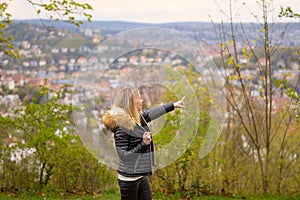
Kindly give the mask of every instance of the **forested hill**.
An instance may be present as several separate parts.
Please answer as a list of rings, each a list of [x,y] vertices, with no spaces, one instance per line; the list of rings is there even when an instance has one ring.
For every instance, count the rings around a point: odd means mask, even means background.
[[[75,31],[81,29],[86,29],[99,30],[103,34],[114,34],[131,29],[151,27],[166,28],[174,29],[185,33],[192,36],[196,36],[202,40],[208,41],[208,44],[213,44],[217,42],[216,38],[219,37],[215,34],[218,27],[218,23],[204,22],[182,22],[160,23],[144,23],[121,21],[101,21],[85,22],[79,29],[70,23],[62,22],[58,22],[47,20],[27,20],[17,21],[17,20],[13,23],[23,23],[39,25],[46,27],[52,27],[56,29],[67,29],[71,31]],[[269,27],[273,35],[271,43],[281,39],[280,38],[283,32],[284,34],[284,39],[281,43],[281,46],[300,46],[300,23],[276,23]],[[251,40],[257,39],[258,35],[261,25],[257,23],[245,23],[236,30],[237,40],[242,42],[242,37],[238,36],[246,33],[247,37]]]

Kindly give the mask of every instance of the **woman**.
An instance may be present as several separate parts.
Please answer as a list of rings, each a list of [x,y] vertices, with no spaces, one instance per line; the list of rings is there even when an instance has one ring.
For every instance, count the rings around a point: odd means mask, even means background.
[[[121,193],[121,199],[135,200],[136,199],[152,199],[151,191],[147,176],[152,175],[152,168],[155,164],[154,159],[154,147],[150,130],[147,123],[176,108],[185,108],[183,99],[174,103],[170,103],[142,112],[143,101],[137,88],[126,88],[119,91],[115,98],[113,106],[102,118],[102,120],[106,127],[114,133],[115,144],[118,155],[119,156],[118,181]]]

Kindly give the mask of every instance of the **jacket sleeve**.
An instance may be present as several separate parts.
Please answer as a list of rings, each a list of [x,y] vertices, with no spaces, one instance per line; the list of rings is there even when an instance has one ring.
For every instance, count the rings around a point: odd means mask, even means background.
[[[169,104],[165,104],[149,110],[144,111],[142,114],[143,118],[145,119],[147,123],[152,121],[152,120],[156,119],[161,116],[169,112],[174,110],[174,104],[172,103],[167,103]]]
[[[147,146],[142,140],[136,144],[136,146],[130,149],[129,145],[129,141],[133,138],[129,138],[132,137],[126,131],[121,129],[117,129],[114,135],[115,139],[115,143],[118,155],[121,160],[126,160],[124,161],[134,160],[138,157],[139,153],[145,153],[147,149]]]

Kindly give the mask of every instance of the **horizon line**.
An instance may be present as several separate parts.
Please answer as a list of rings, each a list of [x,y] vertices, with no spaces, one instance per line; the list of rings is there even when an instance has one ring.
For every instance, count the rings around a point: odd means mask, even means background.
[[[222,21],[218,22],[206,21],[205,20],[201,21],[192,20],[182,21],[178,21],[160,22],[148,22],[129,20],[107,20],[101,19],[103,20],[96,19],[98,20],[93,20],[90,22],[86,20],[81,20],[85,23],[102,22],[106,22],[110,23],[114,22],[125,23],[146,24],[163,24],[182,23],[224,23],[226,24],[231,22],[226,22]],[[60,20],[62,21],[57,21],[53,19],[44,19],[36,18],[32,18],[30,19],[11,19],[12,23],[14,21],[34,21],[34,20],[38,21],[59,22],[63,22],[68,23],[68,21]],[[281,23],[299,23],[298,19],[297,21],[292,21],[274,22],[269,22],[272,23],[278,24]],[[242,22],[234,22],[232,23],[254,24],[258,24],[261,22],[254,22],[250,21],[248,22],[244,22],[240,21]]]

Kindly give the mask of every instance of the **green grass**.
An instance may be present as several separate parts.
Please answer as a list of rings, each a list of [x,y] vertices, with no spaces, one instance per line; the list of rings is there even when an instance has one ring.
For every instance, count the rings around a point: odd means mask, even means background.
[[[245,199],[250,200],[298,200],[300,199],[300,195],[295,196],[291,196],[277,195],[257,195],[253,196],[245,196]]]
[[[178,194],[174,194],[176,195],[165,197],[167,196],[162,195],[158,195],[154,196],[154,199],[160,200],[158,199],[165,200],[181,200],[185,199],[196,200],[236,200],[240,199],[253,200],[298,200],[300,199],[300,195],[296,196],[292,196],[274,195],[252,195],[254,196],[246,195],[239,195],[232,197],[227,197],[214,195],[206,196],[202,196],[187,198],[182,197]]]
[[[0,193],[0,200],[64,200],[62,199],[71,200],[119,200],[120,196],[118,192],[112,190],[103,194],[85,195],[62,194],[56,192],[52,192],[47,194],[39,193],[41,194],[34,194],[26,193],[18,195]],[[296,200],[300,199],[300,195],[296,196],[271,195],[264,195],[246,196],[238,195],[234,197],[230,197],[216,196],[215,195],[209,196],[205,196],[193,197],[189,198],[181,197],[179,193],[172,195],[165,196],[165,194],[155,193],[152,200],[182,200],[186,199],[195,200],[232,200],[236,199],[259,200]]]
[[[71,200],[87,200],[91,199],[100,200],[119,200],[120,196],[118,192],[114,190],[109,190],[109,191],[103,194],[82,194],[78,195],[74,194],[63,193],[55,191],[48,191],[44,192],[32,193],[29,192],[20,194],[6,193],[0,193],[0,200],[64,200],[62,199]]]
[[[77,36],[79,37],[67,38],[63,40],[58,42],[56,46],[58,48],[64,47],[71,48],[80,48],[78,47],[82,46],[88,42],[89,41],[86,38],[82,37]]]

